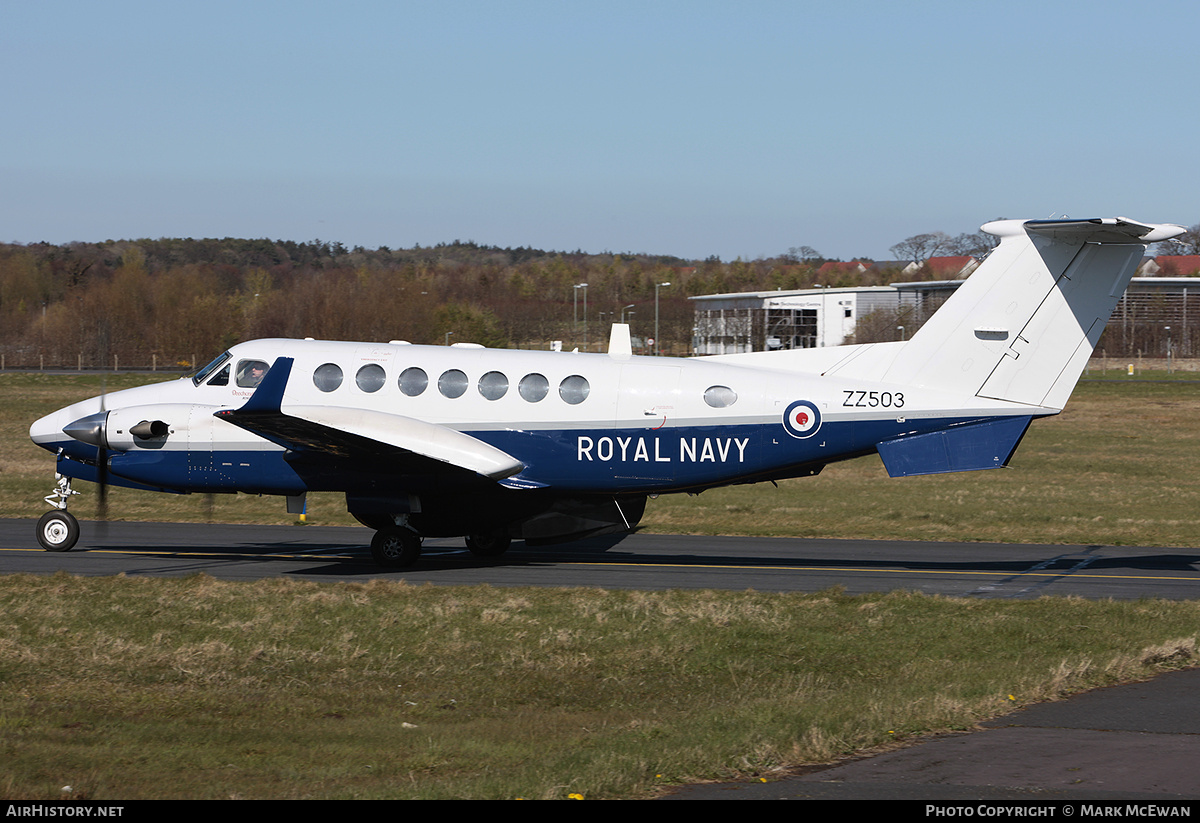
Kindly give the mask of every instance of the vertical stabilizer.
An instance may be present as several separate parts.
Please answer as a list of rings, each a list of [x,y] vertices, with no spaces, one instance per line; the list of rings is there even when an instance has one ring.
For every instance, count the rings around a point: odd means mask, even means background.
[[[1142,224],[1122,218],[1088,220],[1010,220],[988,223],[982,230],[1002,238],[998,247],[904,347],[883,375],[883,380],[1061,410],[1148,245],[1184,232],[1179,226]]]

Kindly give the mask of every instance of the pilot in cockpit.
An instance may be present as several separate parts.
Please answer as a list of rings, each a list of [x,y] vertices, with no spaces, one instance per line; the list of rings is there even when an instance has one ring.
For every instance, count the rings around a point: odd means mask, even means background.
[[[244,388],[252,388],[257,387],[265,376],[269,366],[263,361],[259,360],[248,360],[241,363],[238,371],[237,382],[237,386]]]

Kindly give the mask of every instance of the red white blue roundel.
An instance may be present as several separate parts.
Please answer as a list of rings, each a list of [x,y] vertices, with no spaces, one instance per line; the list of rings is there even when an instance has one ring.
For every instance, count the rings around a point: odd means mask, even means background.
[[[821,424],[821,415],[817,407],[811,402],[802,400],[793,402],[788,406],[784,415],[783,424],[788,433],[794,437],[802,439],[815,435]]]

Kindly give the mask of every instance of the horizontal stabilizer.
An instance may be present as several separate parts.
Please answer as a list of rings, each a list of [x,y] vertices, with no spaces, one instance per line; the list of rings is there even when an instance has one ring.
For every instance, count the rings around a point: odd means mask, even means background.
[[[943,430],[899,438],[877,444],[877,448],[890,477],[898,477],[991,469],[1006,465],[1020,442],[1031,421],[1032,416],[1014,416],[958,426]]]

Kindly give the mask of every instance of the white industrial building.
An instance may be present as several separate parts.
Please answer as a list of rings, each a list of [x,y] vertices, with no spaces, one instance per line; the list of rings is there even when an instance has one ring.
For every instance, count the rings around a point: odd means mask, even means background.
[[[881,312],[869,328],[870,341],[903,339],[912,335],[963,281],[945,280],[894,283],[888,286],[813,289],[704,295],[689,298],[694,301],[693,353],[707,355],[832,346],[854,341],[861,322],[874,312]],[[1097,351],[1113,356],[1166,356],[1168,350],[1179,357],[1200,355],[1200,337],[1195,329],[1200,316],[1200,277],[1135,277],[1114,311]]]
[[[722,354],[841,345],[854,335],[859,320],[877,311],[888,311],[902,317],[901,309],[908,308],[913,317],[914,330],[963,281],[955,280],[902,283],[884,286],[812,289],[703,295],[690,298],[695,304],[693,339],[694,353],[701,355]],[[897,337],[905,335],[898,329]]]

